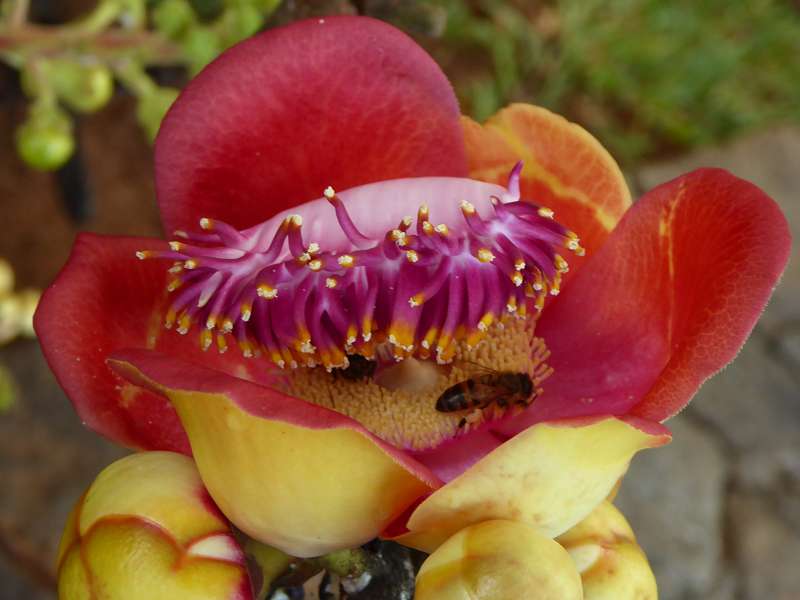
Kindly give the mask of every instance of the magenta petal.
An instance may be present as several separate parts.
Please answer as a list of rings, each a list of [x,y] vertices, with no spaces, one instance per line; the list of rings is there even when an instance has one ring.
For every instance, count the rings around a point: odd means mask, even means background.
[[[329,184],[339,190],[384,179],[431,175],[465,176],[466,164],[458,106],[449,83],[433,60],[405,34],[383,22],[363,17],[334,17],[304,21],[265,32],[225,52],[190,83],[167,115],[156,142],[156,180],[158,197],[165,229],[194,229],[200,217],[216,217],[240,229],[264,220],[283,209],[319,196]]]

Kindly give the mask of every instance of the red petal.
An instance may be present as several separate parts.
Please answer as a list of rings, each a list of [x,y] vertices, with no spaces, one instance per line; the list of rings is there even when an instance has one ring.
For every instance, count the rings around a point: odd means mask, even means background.
[[[703,169],[686,175],[652,190],[627,213],[612,235],[544,314],[536,329],[549,346],[554,374],[544,383],[544,395],[535,402],[527,417],[513,423],[517,431],[535,421],[587,414],[629,414],[653,421],[665,420],[686,405],[703,381],[733,359],[759,317],[788,259],[790,244],[789,228],[777,205],[758,188],[721,170]]]
[[[163,221],[167,230],[194,228],[201,216],[222,219],[241,229],[264,220],[279,211],[321,195],[328,184],[339,190],[384,179],[432,175],[467,175],[458,106],[449,83],[434,61],[404,33],[380,21],[361,17],[332,17],[303,21],[261,34],[227,51],[189,84],[168,114],[156,142],[156,184]]]
[[[182,336],[164,329],[161,309],[165,298],[164,262],[156,260],[139,261],[134,255],[137,250],[165,249],[165,242],[146,238],[122,238],[83,234],[78,237],[69,260],[55,281],[44,293],[35,316],[35,326],[46,359],[83,421],[90,427],[116,442],[132,448],[169,450],[190,453],[187,438],[172,406],[161,397],[124,381],[110,370],[105,362],[111,352],[127,347],[156,348],[164,352],[191,356],[194,361],[228,371],[245,369],[244,360],[239,352],[230,352],[221,356],[215,352],[202,353],[195,335]]]

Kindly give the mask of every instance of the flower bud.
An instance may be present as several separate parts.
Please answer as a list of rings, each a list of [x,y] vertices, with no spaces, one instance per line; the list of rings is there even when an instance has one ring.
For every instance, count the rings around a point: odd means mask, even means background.
[[[645,555],[636,542],[633,532],[623,516],[610,502],[603,502],[584,520],[557,539],[567,550],[572,557],[582,578],[585,600],[657,600],[656,581]]]
[[[17,150],[22,159],[31,166],[40,170],[54,170],[60,168],[72,155],[75,145],[72,132],[72,124],[67,114],[57,106],[44,105],[40,106],[33,105],[28,118],[17,130]]]
[[[192,74],[196,74],[223,51],[222,42],[219,33],[210,27],[204,26],[191,27],[182,40],[182,46],[185,53],[190,61],[190,70]]]
[[[149,139],[154,140],[158,131],[162,120],[167,111],[177,97],[179,90],[167,87],[156,87],[153,91],[139,97],[136,114],[137,118],[144,129]]]
[[[532,600],[578,600],[582,598],[580,578],[567,552],[553,540],[538,533],[534,527],[517,521],[493,520],[470,526],[455,534],[430,555],[421,568],[417,577],[415,600],[507,600],[513,598]]]
[[[0,258],[0,296],[3,296],[11,292],[14,288],[15,275],[13,269],[8,261]]]
[[[113,94],[114,88],[113,78],[109,69],[103,64],[87,64],[72,60],[61,59],[52,63],[48,71],[51,84],[58,97],[71,108],[79,112],[93,112],[103,107],[110,99]]]
[[[174,39],[182,35],[195,21],[195,16],[191,6],[188,0],[163,0],[153,9],[152,16],[156,29],[168,37]]]
[[[232,535],[227,523],[206,492],[191,458],[168,452],[149,452],[131,455],[112,464],[101,473],[73,509],[60,544],[58,560],[58,590],[60,600],[73,600],[101,596],[109,600],[151,600],[189,598],[200,600],[251,600],[253,596],[245,565],[244,554]]]

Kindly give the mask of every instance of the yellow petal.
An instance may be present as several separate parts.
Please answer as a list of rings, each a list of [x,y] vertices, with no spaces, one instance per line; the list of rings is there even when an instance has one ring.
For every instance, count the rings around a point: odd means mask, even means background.
[[[669,441],[669,435],[656,428],[648,433],[616,417],[593,421],[539,423],[522,432],[493,451],[452,481],[429,496],[413,512],[407,523],[408,533],[395,538],[401,543],[430,552],[446,538],[468,525],[492,519],[509,519],[530,524],[547,537],[555,537],[579,522],[610,494],[618,480],[625,472],[633,455],[641,449],[661,445]]]
[[[170,399],[188,435],[203,482],[223,513],[248,536],[297,557],[317,556],[339,549],[355,547],[374,538],[421,496],[428,493],[436,483],[410,470],[411,462],[375,438],[351,420],[336,413],[282,395],[272,390],[219,373],[166,359],[150,353],[131,351],[126,359],[112,361],[116,369],[138,383]]]
[[[192,598],[198,600],[247,600],[252,598],[244,557],[226,522],[205,491],[193,462],[185,456],[167,452],[152,452],[132,455],[113,463],[102,472],[74,508],[68,520],[59,550],[58,587],[60,600],[88,600],[93,597],[108,600],[171,600],[177,598]]]
[[[515,599],[538,600],[581,600],[580,578],[567,552],[554,541],[542,535],[533,527],[522,523],[503,520],[493,520],[470,526],[458,532],[441,545],[423,564],[417,577],[415,600],[504,600]]]
[[[621,513],[610,502],[604,502],[595,509],[590,516],[561,536],[557,540],[571,555],[582,578],[585,600],[657,600],[656,581],[645,555],[636,542],[633,532]]]

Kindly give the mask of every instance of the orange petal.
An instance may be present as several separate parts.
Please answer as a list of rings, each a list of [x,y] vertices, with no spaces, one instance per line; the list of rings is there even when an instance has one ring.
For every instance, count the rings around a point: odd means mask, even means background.
[[[411,504],[440,484],[425,468],[367,432],[361,425],[343,415],[243,380],[151,352],[133,350],[118,355],[109,362],[117,372],[136,383],[170,399],[188,435],[202,479],[220,509],[241,530],[256,539],[298,557],[316,556],[338,549],[351,548],[372,539]]]
[[[500,600],[517,599],[540,600],[582,600],[581,582],[575,567],[564,548],[529,525],[507,520],[492,520],[468,527],[455,534],[443,544],[423,563],[416,580],[415,600]]]
[[[655,578],[644,553],[636,542],[633,532],[623,516],[609,501],[600,505],[584,520],[556,539],[571,555],[581,576],[585,600],[657,600],[657,587]]]
[[[622,173],[613,158],[592,135],[579,126],[543,108],[526,104],[514,104],[493,115],[483,126],[464,116],[463,125],[471,177],[504,185],[516,161],[524,161],[521,185],[523,198],[551,208],[559,222],[578,234],[588,255],[599,247],[631,204],[631,197]],[[583,261],[571,260],[572,272]]]
[[[429,496],[413,511],[406,524],[407,533],[393,536],[398,542],[430,552],[451,535],[468,525],[491,519],[510,519],[530,524],[545,536],[553,537],[562,533],[580,521],[607,497],[626,470],[633,455],[641,449],[662,445],[670,440],[668,432],[661,426],[653,424],[638,424],[643,430],[631,423],[615,418],[541,423],[533,426],[501,445],[453,480]]]

